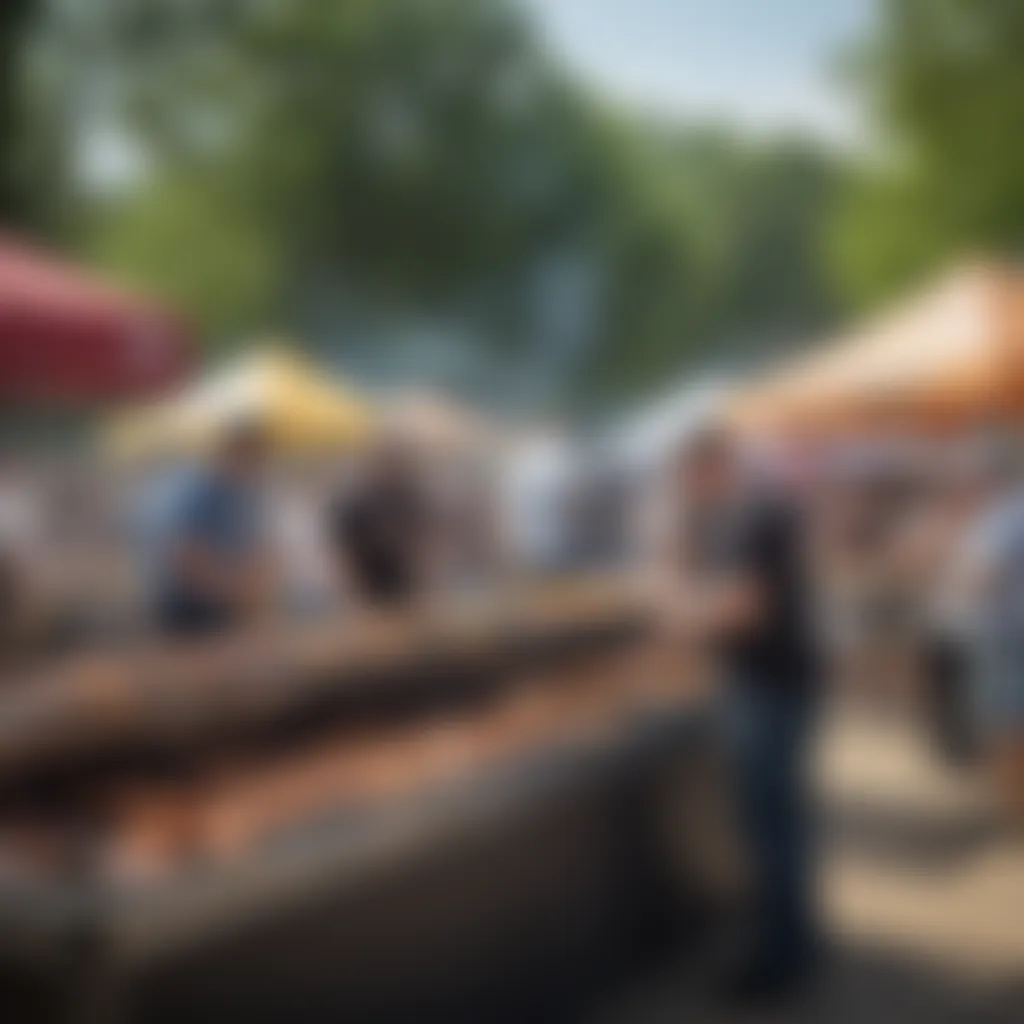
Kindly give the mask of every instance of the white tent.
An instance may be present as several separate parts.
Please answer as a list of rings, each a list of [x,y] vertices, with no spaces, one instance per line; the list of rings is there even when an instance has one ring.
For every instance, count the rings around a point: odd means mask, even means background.
[[[673,451],[693,433],[709,423],[725,410],[732,388],[722,380],[705,379],[701,381],[685,383],[677,389],[655,400],[622,421],[613,428],[609,443],[611,452],[628,466],[641,470],[654,468],[672,455]]]

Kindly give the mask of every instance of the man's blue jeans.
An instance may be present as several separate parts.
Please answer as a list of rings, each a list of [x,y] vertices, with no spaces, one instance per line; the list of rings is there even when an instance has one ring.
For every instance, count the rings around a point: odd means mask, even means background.
[[[743,679],[729,687],[727,722],[733,763],[738,820],[751,869],[753,887],[752,956],[759,968],[784,972],[804,967],[816,951],[818,938],[816,921],[812,813],[808,763],[814,711],[814,700],[802,692],[788,692],[770,680]]]

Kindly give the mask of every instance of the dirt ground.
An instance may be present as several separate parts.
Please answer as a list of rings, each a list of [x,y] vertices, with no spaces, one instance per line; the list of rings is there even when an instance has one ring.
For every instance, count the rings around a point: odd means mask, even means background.
[[[978,774],[955,772],[937,763],[922,736],[907,722],[848,710],[834,715],[822,737],[819,775],[824,829],[823,896],[829,923],[832,953],[820,984],[796,1005],[770,1015],[731,1016],[717,1009],[705,993],[705,975],[691,958],[631,987],[601,1011],[595,1024],[730,1024],[734,1022],[807,1024],[1024,1024],[1024,837],[1010,835],[990,805],[986,788]]]

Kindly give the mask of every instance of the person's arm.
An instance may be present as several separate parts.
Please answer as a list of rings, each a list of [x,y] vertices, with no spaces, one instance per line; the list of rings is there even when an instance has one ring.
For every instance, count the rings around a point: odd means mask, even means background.
[[[284,585],[279,555],[265,533],[256,551],[246,567],[239,582],[240,592],[238,599],[240,605],[245,612],[254,617],[260,617],[272,614],[279,609]]]
[[[182,580],[197,592],[209,595],[213,599],[235,606],[243,604],[252,586],[244,571],[240,572],[238,566],[229,564],[217,551],[210,539],[210,521],[209,498],[202,486],[197,485],[181,497],[175,520],[170,546],[171,555],[176,571]]]
[[[180,576],[199,592],[206,593],[228,603],[240,603],[252,587],[245,575],[234,568],[229,568],[201,537],[185,536],[176,543],[174,559]]]
[[[754,516],[738,540],[732,566],[719,573],[685,582],[678,600],[678,609],[683,629],[708,639],[723,638],[742,634],[757,627],[768,613],[770,598],[768,591],[769,581],[776,575],[793,569],[792,564],[800,557],[797,549],[799,526],[782,510],[763,510]]]
[[[357,504],[349,497],[338,497],[329,504],[327,512],[328,519],[326,533],[328,540],[337,596],[342,603],[349,604],[359,601],[360,591],[356,569],[353,563],[353,549],[358,542],[356,537],[361,529],[361,514]]]
[[[755,572],[748,569],[729,574],[726,578],[703,585],[695,596],[694,623],[701,632],[719,636],[740,633],[757,626],[762,618],[766,602],[761,580]]]
[[[420,493],[415,499],[411,509],[409,526],[412,536],[410,551],[414,583],[412,593],[413,603],[419,605],[431,602],[444,588],[449,569],[456,559],[455,547],[459,542],[458,532],[451,529],[450,512],[434,494]]]
[[[662,483],[658,482],[647,488],[643,494],[636,523],[637,545],[641,553],[639,572],[640,582],[652,605],[662,628],[669,633],[688,633],[692,614],[687,614],[689,599],[698,585],[696,574],[688,569],[692,561],[683,541],[685,511]]]

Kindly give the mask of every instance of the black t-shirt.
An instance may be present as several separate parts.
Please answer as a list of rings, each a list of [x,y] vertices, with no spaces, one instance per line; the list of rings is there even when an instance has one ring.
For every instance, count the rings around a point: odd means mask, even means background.
[[[337,555],[345,564],[361,598],[377,604],[398,604],[414,596],[420,584],[421,555],[429,527],[426,503],[417,489],[411,487],[385,486],[369,486],[336,501],[331,512],[331,530]]]
[[[819,674],[820,659],[813,619],[812,596],[805,555],[805,539],[801,516],[797,509],[780,497],[759,495],[745,500],[709,519],[702,543],[708,571],[754,580],[764,605],[757,623],[722,638],[720,652],[727,674],[750,685],[788,691],[803,690],[813,684]]]

